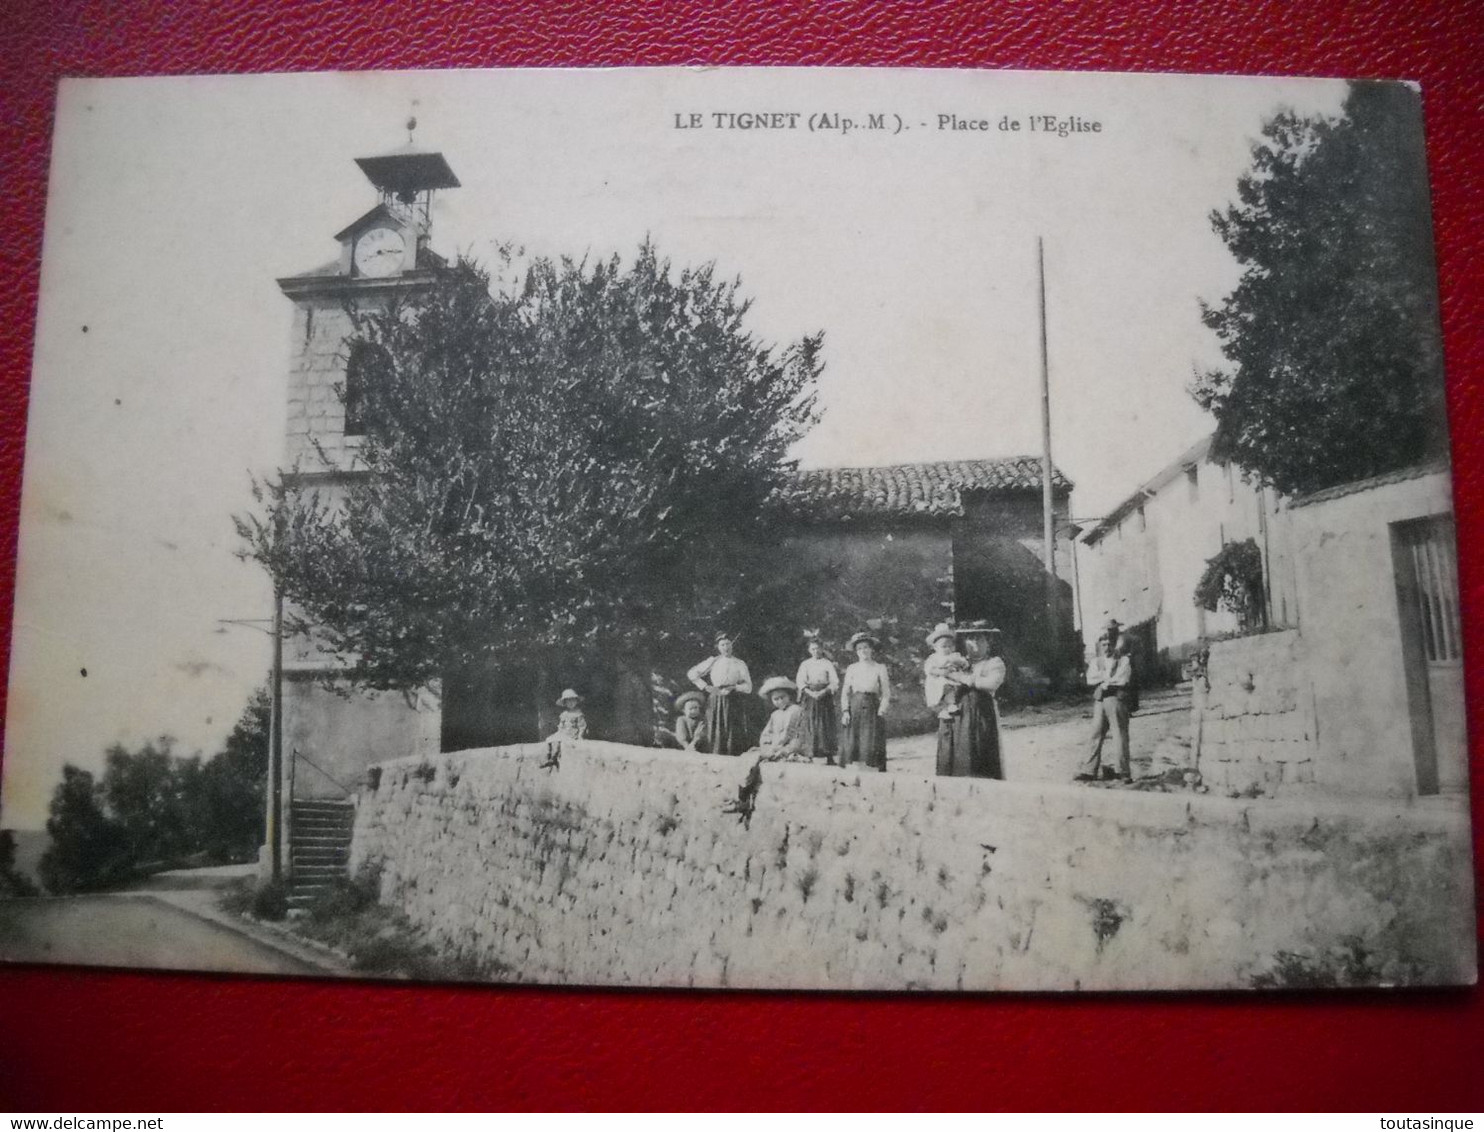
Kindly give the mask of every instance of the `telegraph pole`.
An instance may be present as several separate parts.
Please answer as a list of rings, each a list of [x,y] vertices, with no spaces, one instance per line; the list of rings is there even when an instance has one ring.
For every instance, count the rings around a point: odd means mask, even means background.
[[[1037,236],[1039,305],[1042,420],[1042,461],[1043,539],[1045,567],[1046,603],[1048,631],[1056,642],[1053,655],[1060,660],[1059,624],[1057,616],[1058,596],[1058,582],[1054,551],[1054,504],[1049,381],[1048,343],[1046,313],[1046,296],[1043,239]]]
[[[270,785],[267,818],[267,838],[270,848],[270,880],[275,883],[282,881],[282,846],[281,842],[283,765],[282,751],[283,711],[283,654],[282,625],[283,601],[281,589],[275,580],[272,631],[271,720],[269,742],[269,767]]]

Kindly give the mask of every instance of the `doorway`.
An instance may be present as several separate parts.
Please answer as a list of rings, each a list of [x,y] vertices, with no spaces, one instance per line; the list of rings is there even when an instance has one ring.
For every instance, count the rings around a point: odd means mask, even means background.
[[[1418,794],[1465,791],[1467,784],[1467,744],[1455,529],[1452,515],[1438,515],[1391,525],[1391,534]]]

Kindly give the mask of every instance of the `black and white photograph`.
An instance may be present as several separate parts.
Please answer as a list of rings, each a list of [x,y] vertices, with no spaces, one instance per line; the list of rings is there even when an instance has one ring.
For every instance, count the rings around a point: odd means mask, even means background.
[[[58,91],[27,434],[0,809],[0,961],[300,976],[593,986],[902,991],[1304,990],[1475,984],[1475,919],[1457,551],[1421,90],[1395,81],[931,70],[657,68],[67,79]]]

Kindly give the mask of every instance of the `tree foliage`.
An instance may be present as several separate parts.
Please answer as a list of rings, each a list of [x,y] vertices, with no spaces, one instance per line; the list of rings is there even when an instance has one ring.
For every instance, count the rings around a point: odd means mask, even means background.
[[[262,841],[269,701],[266,689],[257,691],[219,754],[203,763],[200,756],[178,757],[168,736],[146,743],[134,752],[116,744],[107,750],[102,778],[72,765],[64,765],[62,781],[53,793],[47,827],[50,843],[38,866],[44,885],[53,892],[62,893],[108,888],[155,869],[191,862],[205,864],[251,860]]]
[[[1282,112],[1268,122],[1238,185],[1238,200],[1211,215],[1213,227],[1244,270],[1236,288],[1218,306],[1203,305],[1203,320],[1218,336],[1228,367],[1197,376],[1190,392],[1218,418],[1212,457],[1235,462],[1285,493],[1302,493],[1404,467],[1447,452],[1435,270],[1420,105],[1416,93],[1400,83],[1356,83],[1351,86],[1340,119],[1313,119]]]
[[[19,871],[16,866],[17,854],[16,842],[13,831],[4,828],[0,833],[0,899],[23,898],[38,895],[35,886],[30,879]]]
[[[600,654],[658,649],[765,604],[777,583],[770,551],[780,537],[764,506],[789,469],[788,449],[813,423],[821,337],[808,336],[780,351],[757,340],[745,326],[749,305],[736,281],[720,281],[710,266],[676,271],[646,242],[631,262],[534,261],[518,284],[493,285],[489,272],[467,259],[441,273],[436,283],[377,310],[356,312],[353,347],[363,349],[358,406],[365,434],[358,456],[366,471],[333,499],[282,481],[266,489],[264,513],[237,520],[249,556],[267,567],[294,610],[291,627],[313,635],[345,664],[350,681],[369,688],[410,688],[504,655],[529,664],[576,647]]]

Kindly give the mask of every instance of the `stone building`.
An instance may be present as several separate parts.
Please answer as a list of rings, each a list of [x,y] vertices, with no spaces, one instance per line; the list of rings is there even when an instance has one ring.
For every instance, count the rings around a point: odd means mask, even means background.
[[[1000,643],[1015,682],[1059,679],[1076,656],[1071,547],[1068,531],[1068,501],[1072,485],[1059,470],[1052,470],[1057,603],[1054,623],[1046,598],[1040,457],[1015,457],[800,471],[786,501],[790,550],[801,563],[821,564],[834,579],[817,618],[841,640],[864,619],[883,620],[895,639],[893,671],[903,671],[903,693],[916,692],[916,662],[925,651],[922,638],[938,620],[988,620],[1003,631]],[[1012,686],[1009,695],[1027,690]]]
[[[432,194],[460,184],[443,156],[410,148],[356,161],[380,196],[375,206],[334,235],[341,247],[336,258],[309,271],[276,280],[283,294],[294,303],[288,383],[285,450],[286,482],[330,502],[360,473],[355,455],[362,440],[355,414],[358,357],[346,347],[353,330],[351,309],[367,310],[432,282],[434,270],[446,263],[430,246]],[[440,724],[437,697],[430,691],[345,695],[333,687],[334,663],[307,637],[284,641],[282,720],[285,796],[297,799],[339,799],[357,787],[363,768],[375,759],[438,751]]]

